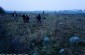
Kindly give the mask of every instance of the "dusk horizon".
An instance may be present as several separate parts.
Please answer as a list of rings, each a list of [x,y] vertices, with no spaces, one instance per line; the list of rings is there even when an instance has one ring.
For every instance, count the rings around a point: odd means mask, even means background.
[[[9,0],[11,1],[3,0],[4,1],[0,0],[0,7],[4,8],[5,10],[12,11],[41,11],[45,10],[49,11],[53,11],[66,10],[85,10],[85,7],[83,6],[85,3],[85,1],[83,0],[76,0],[75,1],[73,0],[68,1],[70,0],[63,0],[65,1],[59,0],[49,0],[51,1],[47,0],[30,0],[32,1],[28,0],[21,0],[23,1],[19,0],[18,1],[16,0]]]

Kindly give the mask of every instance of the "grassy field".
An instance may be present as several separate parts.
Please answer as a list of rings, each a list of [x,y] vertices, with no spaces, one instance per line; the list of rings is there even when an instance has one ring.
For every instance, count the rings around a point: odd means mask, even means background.
[[[70,46],[70,44],[68,40],[70,37],[74,36],[78,36],[83,40],[85,40],[85,15],[83,14],[84,15],[78,14],[48,14],[42,15],[42,23],[37,23],[36,20],[36,15],[38,14],[28,14],[30,18],[30,22],[28,23],[24,23],[22,17],[20,16],[15,17],[18,19],[16,23],[15,21],[12,16],[13,15],[6,14],[4,15],[0,15],[0,53],[26,53],[30,55],[34,55],[32,54],[39,55],[61,55],[63,54],[59,54],[59,50],[63,48],[65,49],[65,53],[64,51],[63,55],[85,55],[85,47],[78,47]],[[50,39],[49,43],[45,45],[44,43],[43,45],[42,39],[46,36],[50,38]],[[45,20],[43,17],[43,16],[46,18]]]

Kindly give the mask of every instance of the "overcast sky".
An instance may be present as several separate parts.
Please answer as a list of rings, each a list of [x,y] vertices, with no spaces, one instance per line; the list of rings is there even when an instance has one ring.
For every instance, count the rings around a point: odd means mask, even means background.
[[[19,11],[24,10],[22,11],[26,10],[25,11],[29,10],[33,11],[38,10],[67,10],[80,9],[84,10],[85,8],[85,0],[0,0],[0,6],[4,8],[6,10],[15,10]]]

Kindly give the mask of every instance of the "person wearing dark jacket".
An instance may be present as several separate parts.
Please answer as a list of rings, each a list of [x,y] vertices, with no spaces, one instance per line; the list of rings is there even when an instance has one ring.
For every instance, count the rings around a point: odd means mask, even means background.
[[[24,23],[26,23],[26,18],[25,14],[22,15]]]
[[[38,22],[41,23],[41,15],[40,14],[36,17]]]
[[[17,23],[17,14],[15,10],[12,15],[12,16]]]
[[[28,15],[26,15],[25,19],[26,17],[26,22],[29,23],[29,19],[30,19]]]

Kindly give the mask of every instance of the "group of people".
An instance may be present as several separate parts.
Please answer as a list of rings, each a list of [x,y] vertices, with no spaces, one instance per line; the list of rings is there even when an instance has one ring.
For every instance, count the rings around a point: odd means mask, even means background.
[[[29,19],[30,19],[28,15],[23,14],[22,16],[23,18],[24,23],[29,23]]]
[[[28,15],[24,14],[22,16],[24,24],[25,23],[29,23],[30,17]],[[39,13],[36,17],[38,23],[41,23],[41,15]],[[13,15],[15,21],[17,22],[17,16],[16,18],[17,14],[18,13],[14,12]]]

